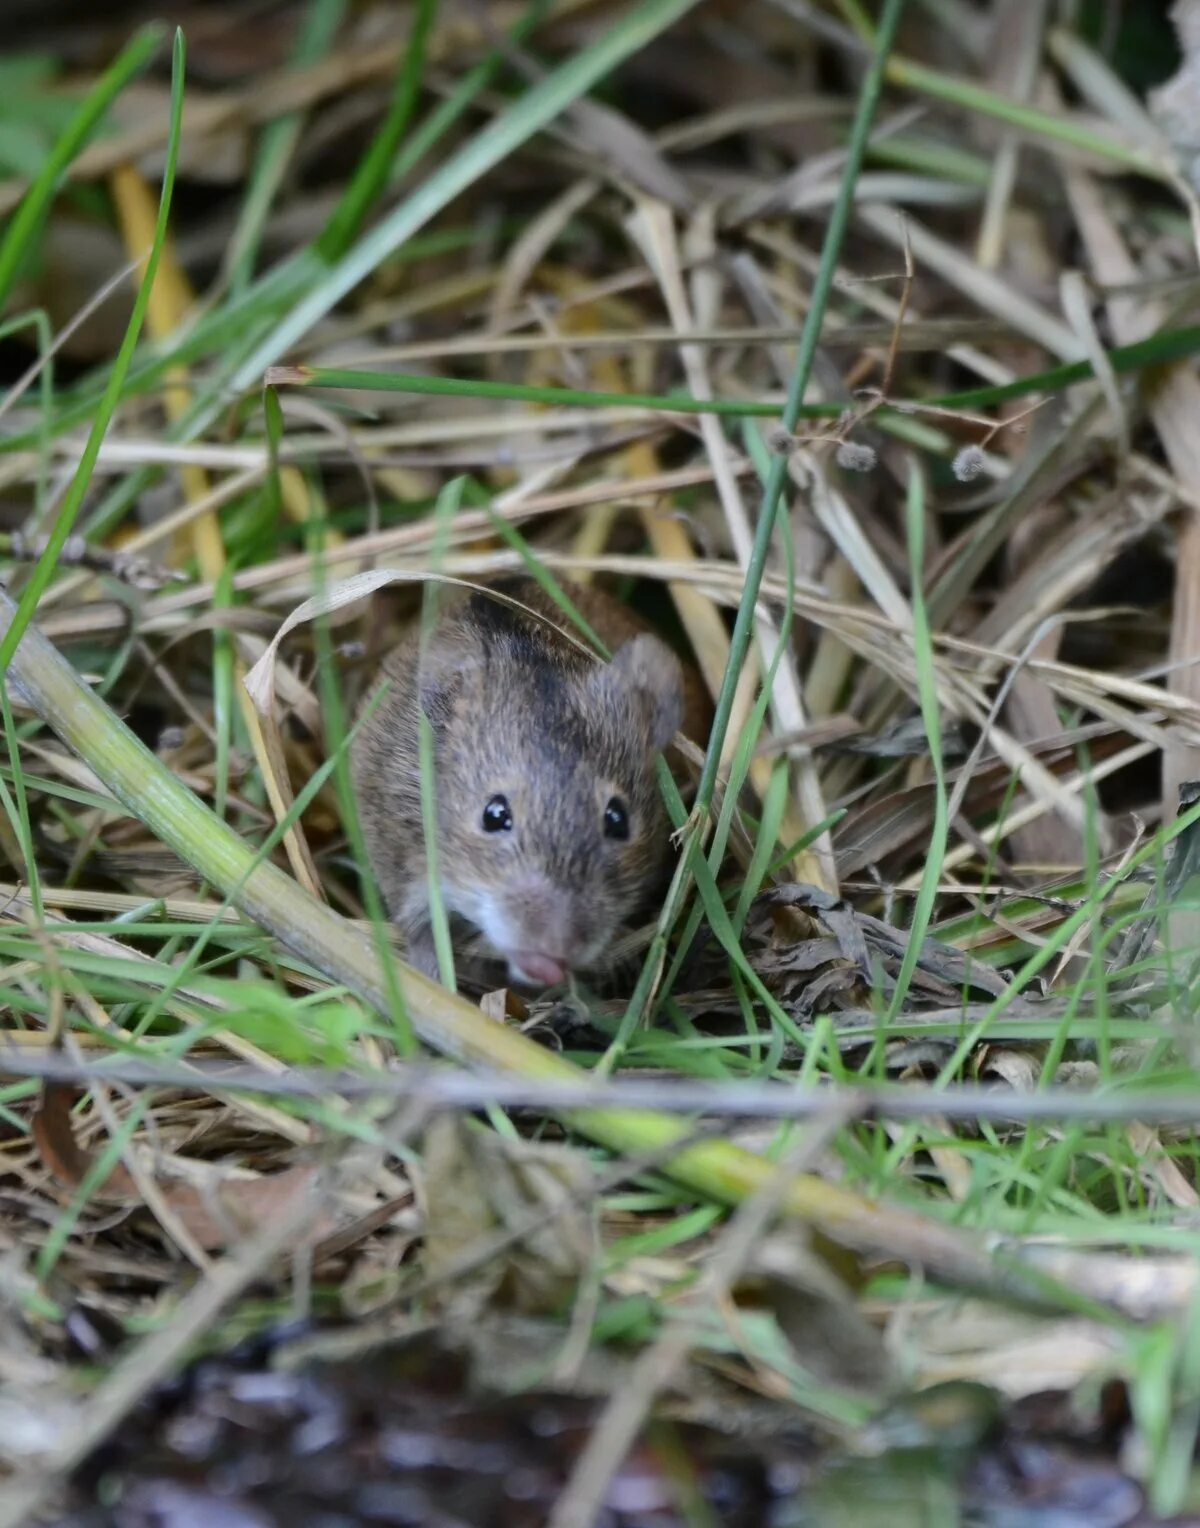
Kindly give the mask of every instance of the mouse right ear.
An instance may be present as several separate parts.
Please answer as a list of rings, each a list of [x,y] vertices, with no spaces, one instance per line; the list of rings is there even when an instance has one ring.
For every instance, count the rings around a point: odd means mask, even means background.
[[[647,719],[652,749],[657,751],[667,747],[680,727],[683,716],[683,674],[678,658],[662,640],[652,634],[639,634],[616,651],[610,663],[598,666],[593,684],[614,698],[633,692]]]

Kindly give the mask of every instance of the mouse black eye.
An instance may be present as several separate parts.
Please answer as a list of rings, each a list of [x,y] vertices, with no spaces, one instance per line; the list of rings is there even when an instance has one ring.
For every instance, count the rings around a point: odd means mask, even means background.
[[[489,799],[484,808],[482,816],[482,825],[485,831],[490,833],[512,830],[513,818],[509,803],[505,796],[498,794]]]
[[[612,797],[607,803],[604,812],[604,833],[606,837],[618,840],[627,840],[629,836],[629,819],[627,807],[619,797]]]

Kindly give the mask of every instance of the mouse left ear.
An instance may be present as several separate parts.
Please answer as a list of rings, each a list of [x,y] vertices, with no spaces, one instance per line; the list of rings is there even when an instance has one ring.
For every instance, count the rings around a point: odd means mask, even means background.
[[[464,696],[469,694],[478,683],[478,650],[462,632],[440,633],[418,660],[418,695],[421,708],[435,728],[444,725]]]
[[[658,638],[649,634],[640,634],[619,648],[609,663],[598,665],[594,678],[595,686],[614,698],[631,695],[648,720],[651,745],[655,751],[665,748],[673,739],[681,724],[683,715],[683,673],[678,657]]]

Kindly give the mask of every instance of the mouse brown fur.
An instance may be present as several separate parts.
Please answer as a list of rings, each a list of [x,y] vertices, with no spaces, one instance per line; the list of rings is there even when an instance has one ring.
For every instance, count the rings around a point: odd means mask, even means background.
[[[556,984],[570,971],[599,967],[622,924],[646,912],[670,869],[669,827],[654,761],[680,728],[702,743],[707,699],[698,676],[621,603],[591,586],[567,586],[566,593],[614,656],[607,664],[563,635],[570,621],[533,580],[513,578],[490,586],[536,612],[532,617],[480,591],[439,590],[437,616],[422,653],[418,621],[381,664],[385,690],[372,711],[377,685],[366,698],[350,757],[367,848],[389,914],[406,932],[410,961],[428,974],[437,975],[430,922],[428,872],[421,808],[418,730],[421,709],[432,725],[440,894],[456,929],[481,935],[484,951],[507,962],[510,978],[533,986]]]

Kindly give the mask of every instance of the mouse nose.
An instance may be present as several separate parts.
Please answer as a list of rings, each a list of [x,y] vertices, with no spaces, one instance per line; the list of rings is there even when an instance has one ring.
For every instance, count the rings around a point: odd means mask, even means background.
[[[542,876],[530,876],[514,883],[509,890],[509,906],[513,921],[520,930],[520,946],[526,950],[539,951],[556,963],[569,963],[576,940],[572,923],[573,901],[564,891]]]

